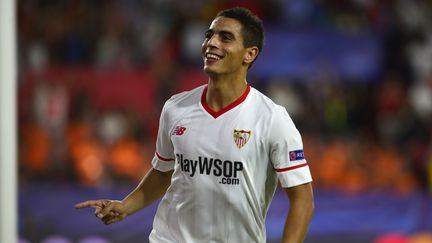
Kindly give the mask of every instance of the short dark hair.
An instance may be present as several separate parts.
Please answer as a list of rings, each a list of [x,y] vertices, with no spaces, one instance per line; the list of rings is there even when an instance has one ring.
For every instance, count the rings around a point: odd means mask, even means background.
[[[241,32],[243,37],[243,44],[246,48],[254,46],[258,46],[257,47],[259,51],[258,56],[261,52],[264,44],[264,30],[262,20],[252,12],[248,9],[240,7],[237,7],[228,9],[219,12],[216,17],[225,17],[234,19],[240,22],[242,26]],[[249,67],[249,68],[253,65],[253,61]]]

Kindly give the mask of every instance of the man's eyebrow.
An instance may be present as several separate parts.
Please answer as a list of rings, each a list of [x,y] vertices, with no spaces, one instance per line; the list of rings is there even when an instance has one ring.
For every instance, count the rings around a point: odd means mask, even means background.
[[[229,37],[230,38],[234,39],[235,37],[235,36],[232,32],[224,30],[222,30],[218,33],[220,33],[220,35],[224,35]]]
[[[230,38],[235,39],[235,35],[230,31],[226,30],[215,31],[214,29],[207,29],[209,30],[205,31],[205,34],[215,33],[216,32],[220,35],[228,36]]]

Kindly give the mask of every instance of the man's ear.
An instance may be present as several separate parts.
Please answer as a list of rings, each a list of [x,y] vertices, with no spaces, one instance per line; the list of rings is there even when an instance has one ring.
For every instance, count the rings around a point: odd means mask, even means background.
[[[244,60],[245,65],[246,64],[250,64],[255,60],[259,53],[259,51],[258,47],[255,46],[247,48]]]

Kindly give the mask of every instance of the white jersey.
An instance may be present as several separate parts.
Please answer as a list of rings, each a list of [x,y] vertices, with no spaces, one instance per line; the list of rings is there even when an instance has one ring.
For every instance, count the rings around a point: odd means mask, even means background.
[[[152,162],[154,168],[161,171],[174,170],[169,188],[160,203],[153,224],[153,229],[149,237],[151,243],[172,242],[192,243],[197,242],[266,242],[265,217],[279,180],[282,187],[291,187],[310,182],[311,175],[304,156],[301,136],[284,108],[272,102],[269,98],[250,86],[240,98],[219,112],[213,112],[206,103],[205,98],[207,86],[205,85],[192,90],[175,95],[165,103],[161,116],[155,156]]]

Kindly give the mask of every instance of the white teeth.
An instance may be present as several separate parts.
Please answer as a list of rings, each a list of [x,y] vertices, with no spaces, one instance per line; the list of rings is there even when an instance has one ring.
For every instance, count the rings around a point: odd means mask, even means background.
[[[206,58],[218,60],[222,59],[220,57],[214,54],[208,53],[206,54]]]

